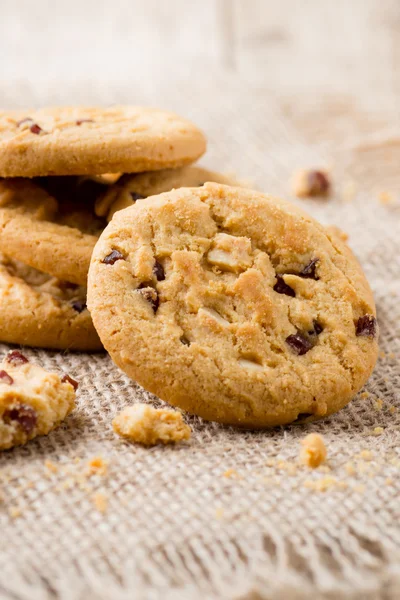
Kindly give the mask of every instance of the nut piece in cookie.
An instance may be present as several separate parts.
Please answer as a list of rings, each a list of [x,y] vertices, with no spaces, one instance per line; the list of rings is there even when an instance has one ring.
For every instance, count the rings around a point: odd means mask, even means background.
[[[326,447],[322,435],[311,433],[304,438],[301,442],[300,461],[305,465],[311,468],[316,468],[326,461],[327,453]]]
[[[23,444],[37,436],[47,434],[64,420],[73,409],[75,405],[75,394],[77,382],[65,375],[61,378],[58,374],[48,372],[41,367],[33,364],[20,352],[16,350],[9,353],[0,364],[0,451]]]
[[[329,176],[327,172],[323,170],[301,170],[296,172],[293,179],[293,191],[295,195],[301,198],[304,197],[310,197],[327,196],[329,193],[331,188],[331,184]]]
[[[149,446],[159,443],[167,444],[189,439],[191,435],[191,428],[184,421],[181,413],[175,410],[163,408],[158,409],[146,404],[139,403],[125,408],[112,421],[114,431],[119,435],[131,441],[143,444]]]

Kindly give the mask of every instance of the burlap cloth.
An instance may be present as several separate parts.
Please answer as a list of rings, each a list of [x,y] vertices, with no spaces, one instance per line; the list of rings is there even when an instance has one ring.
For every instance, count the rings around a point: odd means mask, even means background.
[[[113,598],[161,599],[333,598],[391,599],[400,598],[399,403],[400,371],[400,263],[399,259],[400,205],[397,197],[400,144],[396,141],[395,106],[371,104],[370,96],[361,94],[357,100],[326,95],[274,97],[273,91],[226,77],[203,76],[175,82],[159,76],[145,79],[143,85],[115,87],[104,84],[35,86],[34,90],[22,83],[0,89],[4,106],[74,102],[140,102],[174,109],[195,120],[207,132],[210,148],[202,163],[214,169],[232,171],[262,190],[290,197],[289,179],[294,168],[329,164],[332,170],[336,194],[327,201],[297,201],[317,219],[343,227],[364,268],[375,294],[381,331],[381,358],[363,393],[337,415],[314,424],[257,433],[239,431],[188,417],[194,432],[192,442],[175,447],[146,449],[128,444],[115,437],[110,426],[113,415],[125,405],[138,400],[160,404],[121,373],[107,356],[27,351],[30,357],[47,368],[65,370],[80,382],[78,408],[62,427],[48,436],[1,455],[0,554],[0,597],[20,600]],[[313,431],[323,434],[329,453],[328,468],[312,472],[297,465],[300,438]],[[109,462],[107,475],[86,476],[87,462],[97,455]],[[388,190],[395,194],[388,205],[379,202],[379,193]],[[46,459],[57,465],[45,467]]]

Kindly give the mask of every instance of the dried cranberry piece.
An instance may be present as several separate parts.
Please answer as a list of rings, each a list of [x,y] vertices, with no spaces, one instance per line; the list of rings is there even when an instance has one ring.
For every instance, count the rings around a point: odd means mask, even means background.
[[[16,124],[18,127],[24,123],[26,122],[33,121],[33,119],[29,117],[27,117],[17,122]]]
[[[303,355],[307,353],[313,346],[312,342],[300,332],[291,335],[286,338],[286,342],[297,355]]]
[[[75,391],[78,389],[79,383],[68,375],[69,374],[64,374],[61,379],[61,382],[64,383],[66,382],[72,385]]]
[[[138,287],[138,291],[143,297],[152,307],[154,313],[156,313],[159,306],[159,297],[157,291],[147,283],[143,283]]]
[[[105,264],[109,265],[113,265],[116,261],[120,260],[124,260],[124,257],[122,253],[121,253],[117,250],[113,250],[112,252],[105,257],[102,261]]]
[[[138,200],[144,199],[147,197],[143,195],[134,191],[130,191],[130,195],[131,195],[133,201],[136,202]]]
[[[305,266],[299,274],[300,277],[304,278],[308,278],[316,280],[320,279],[319,278],[316,274],[316,266],[319,261],[319,258],[315,258],[311,260],[309,264]]]
[[[30,434],[35,427],[37,423],[37,413],[32,407],[22,404],[17,407],[8,410],[4,412],[3,419],[6,421],[17,421],[20,426],[26,434]]]
[[[79,119],[76,121],[76,125],[79,126],[83,123],[90,122],[90,123],[94,122],[93,119]]]
[[[284,279],[281,275],[277,274],[276,275],[277,282],[275,285],[273,289],[278,293],[287,295],[293,297],[296,295],[294,290],[289,285],[285,283]]]
[[[21,352],[17,350],[12,350],[14,351],[10,351],[6,357],[6,361],[11,364],[17,365],[21,365],[29,362],[29,361]]]
[[[156,260],[154,265],[153,268],[153,272],[156,277],[157,281],[161,281],[165,280],[165,272],[163,266]]]
[[[79,313],[83,312],[86,308],[86,303],[82,301],[75,301],[73,302],[72,303],[72,307],[75,311]]]
[[[12,385],[14,382],[13,378],[5,371],[4,370],[0,370],[0,382]]]
[[[377,333],[377,322],[376,318],[372,315],[366,314],[358,319],[356,326],[356,336],[364,336],[374,338]]]
[[[33,123],[30,127],[30,131],[34,134],[39,135],[43,130],[37,123]]]
[[[330,182],[327,176],[324,172],[316,170],[312,170],[307,173],[307,179],[308,193],[310,196],[314,196],[323,195],[327,194],[330,188]]]

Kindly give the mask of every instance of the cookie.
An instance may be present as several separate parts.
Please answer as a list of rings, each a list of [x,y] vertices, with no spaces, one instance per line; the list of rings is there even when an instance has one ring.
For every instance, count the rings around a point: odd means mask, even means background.
[[[167,169],[155,172],[151,172],[122,176],[115,184],[108,187],[98,197],[95,203],[95,212],[97,216],[106,218],[110,221],[115,212],[130,206],[138,200],[141,200],[149,196],[155,195],[181,187],[199,187],[208,181],[230,185],[241,185],[231,177],[195,166],[189,166],[178,169]]]
[[[53,175],[70,175],[138,172],[178,167],[193,162],[205,152],[206,142],[203,133],[189,121],[169,112],[151,108],[128,106],[116,106],[107,108],[69,107],[47,108],[36,110],[0,111],[0,177],[31,177]]]
[[[54,373],[49,373],[40,366],[32,364],[21,352],[14,350],[7,355],[0,365],[0,451],[22,444],[40,435],[46,435],[63,421],[73,409],[75,405],[75,393],[78,386],[77,382],[67,375],[60,376]]]
[[[164,408],[157,409],[149,405],[141,403],[139,403],[126,407],[112,421],[114,432],[127,440],[148,446],[155,445],[159,443],[168,444],[190,439],[191,434],[191,428],[184,421],[181,413],[175,410]]]
[[[89,312],[86,307],[86,288],[53,278],[17,261],[0,254],[0,302],[2,309],[0,313],[0,342],[38,347],[87,351],[102,349],[102,345],[94,328]]]
[[[92,251],[98,237],[107,222],[96,217],[94,213],[94,203],[97,196],[106,186],[89,180],[82,182],[77,177],[56,177],[31,181],[26,179],[4,179],[0,181],[0,251],[19,260],[32,267],[60,279],[81,285],[86,285],[87,273]]]
[[[209,420],[254,428],[284,424],[309,416],[316,418],[331,414],[346,404],[363,385],[371,373],[377,358],[377,326],[373,296],[359,264],[339,236],[330,236],[321,225],[301,210],[282,200],[248,190],[209,183],[200,188],[183,188],[146,199],[116,214],[102,234],[93,251],[88,281],[88,304],[96,328],[104,345],[117,365],[145,388],[172,404]]]

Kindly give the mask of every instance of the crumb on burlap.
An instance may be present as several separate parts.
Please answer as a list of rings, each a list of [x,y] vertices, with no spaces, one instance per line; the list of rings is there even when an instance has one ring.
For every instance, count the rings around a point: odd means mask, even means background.
[[[102,493],[98,492],[93,495],[93,502],[95,507],[97,511],[103,514],[107,511],[108,503],[107,497]]]
[[[377,411],[381,411],[383,407],[383,400],[379,398],[375,401],[374,406],[375,410]]]
[[[300,458],[300,462],[311,468],[317,468],[326,460],[327,452],[324,441],[321,435],[315,433],[311,433],[304,438],[301,442]]]
[[[240,477],[240,476],[238,472],[233,468],[229,468],[222,474],[224,478],[239,479]]]
[[[384,205],[385,206],[390,205],[395,203],[395,199],[393,194],[391,192],[387,191],[383,191],[379,192],[378,197],[380,204]]]
[[[326,196],[330,193],[331,185],[330,178],[328,172],[324,170],[302,169],[304,170],[298,170],[294,175],[292,184],[294,193],[298,198],[313,197],[319,197]]]
[[[191,429],[184,421],[181,413],[175,410],[164,408],[157,409],[148,404],[138,403],[124,408],[114,419],[112,423],[114,431],[122,437],[134,442],[149,446],[159,443],[168,444],[190,439],[191,434]]]
[[[343,201],[346,202],[352,202],[354,199],[357,193],[357,185],[355,181],[351,180],[349,180],[344,183],[341,190],[341,196]]]
[[[377,426],[372,430],[371,435],[378,436],[382,435],[384,432],[384,428],[380,426]]]
[[[389,407],[389,411],[392,415],[393,414],[396,412],[396,407],[392,405]]]
[[[343,489],[347,488],[348,484],[345,482],[337,480],[337,478],[331,476],[327,476],[317,480],[309,480],[305,481],[304,486],[314,491],[319,492],[324,492],[332,488]]]
[[[365,391],[361,393],[360,396],[363,399],[367,399],[370,395],[370,393],[366,391]]]
[[[48,459],[44,461],[44,465],[46,469],[52,473],[57,473],[58,471],[58,465],[50,460],[49,461]]]
[[[93,475],[97,475],[104,476],[107,474],[108,466],[108,461],[104,460],[102,456],[96,456],[89,460],[87,464],[87,472],[88,476]]]
[[[14,519],[19,517],[22,515],[22,511],[20,507],[12,507],[9,509],[9,513],[10,517]]]

